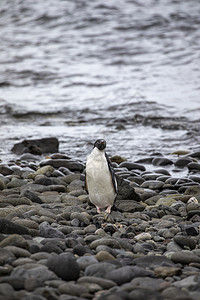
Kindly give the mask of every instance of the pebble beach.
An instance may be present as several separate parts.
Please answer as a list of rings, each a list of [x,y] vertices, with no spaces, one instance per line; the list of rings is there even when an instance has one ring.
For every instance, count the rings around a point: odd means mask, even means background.
[[[96,209],[89,201],[89,197],[85,190],[85,161],[78,160],[61,153],[54,153],[47,156],[24,153],[14,160],[0,163],[0,299],[9,300],[84,300],[88,299],[113,300],[123,299],[132,300],[196,300],[200,299],[200,248],[199,244],[200,208],[200,152],[192,152],[176,151],[170,158],[160,152],[132,162],[121,156],[115,155],[111,159],[118,180],[118,194],[111,213],[97,214]]]

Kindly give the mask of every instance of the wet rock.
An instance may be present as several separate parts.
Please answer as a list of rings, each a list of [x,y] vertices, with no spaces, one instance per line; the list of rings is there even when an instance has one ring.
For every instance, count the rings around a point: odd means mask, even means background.
[[[0,218],[0,232],[4,234],[18,234],[22,235],[25,234],[29,234],[29,230],[25,227],[21,225],[15,224],[15,223],[8,220],[4,218]]]
[[[14,144],[14,145],[11,150],[15,153],[17,154],[30,153],[36,155],[40,155],[44,153],[54,153],[58,152],[59,143],[57,138],[52,138],[54,137],[50,138],[34,139],[29,140],[25,140],[21,142]]]
[[[5,175],[3,176],[12,175],[14,172],[8,165],[4,164],[0,164],[0,174]]]
[[[160,166],[172,165],[173,163],[173,161],[167,158],[161,157],[155,157],[152,162],[153,165]]]
[[[68,281],[71,280],[77,280],[77,279],[79,276],[80,270],[79,266],[74,257],[73,254],[69,253],[63,253],[59,255],[53,254],[48,258],[47,263],[48,268],[52,271],[58,276],[64,280]]]
[[[187,157],[181,157],[183,158],[178,158],[176,162],[174,164],[175,166],[180,167],[184,167],[188,165],[188,164],[192,162],[192,159],[191,159]]]
[[[72,171],[77,171],[82,172],[84,169],[85,168],[83,164],[77,161],[68,160],[64,159],[58,159],[52,160],[54,159],[49,159],[44,161],[43,161],[39,164],[42,166],[49,165],[54,167],[55,168],[65,167],[66,168]]]
[[[144,171],[146,170],[144,166],[140,164],[136,163],[129,162],[125,161],[125,162],[120,163],[119,167],[123,168],[124,167],[128,169],[129,170],[139,170]]]
[[[116,176],[117,180],[118,189],[118,193],[116,199],[117,200],[127,200],[125,199],[131,200],[140,201],[140,199],[139,195],[135,192],[134,188],[130,186],[129,181],[126,180],[118,176]]]
[[[147,180],[149,181],[145,181],[141,186],[141,188],[148,188],[154,190],[160,189],[164,186],[164,182],[156,180]]]
[[[130,212],[143,211],[145,208],[145,206],[133,200],[125,200],[121,201],[116,201],[114,204],[114,205],[117,209],[118,210],[124,212]]]
[[[191,162],[187,165],[189,170],[198,170],[199,172],[200,168],[200,164],[193,162]]]

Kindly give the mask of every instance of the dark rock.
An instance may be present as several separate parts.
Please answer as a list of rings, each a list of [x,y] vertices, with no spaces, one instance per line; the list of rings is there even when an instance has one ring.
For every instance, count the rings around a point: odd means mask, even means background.
[[[8,296],[12,297],[14,294],[14,290],[12,286],[10,284],[6,283],[0,283],[0,295],[1,295],[4,297],[2,298],[6,300],[6,296]]]
[[[159,169],[154,170],[154,173],[162,174],[163,175],[170,176],[172,175],[168,172],[170,171],[167,171],[167,170],[163,168],[159,168]]]
[[[60,180],[56,178],[54,178],[44,177],[46,176],[40,178],[35,180],[35,184],[39,184],[48,186],[53,185],[63,185],[63,182]]]
[[[183,193],[186,195],[192,195],[193,196],[200,195],[200,186],[193,185],[195,186],[192,186],[186,189],[187,190]]]
[[[85,283],[92,283],[100,285],[103,289],[109,289],[117,285],[116,284],[114,281],[113,281],[103,278],[88,276],[82,276],[84,277],[80,277],[77,282],[80,283],[84,284]]]
[[[145,171],[146,169],[143,165],[136,163],[129,162],[125,161],[125,162],[120,163],[119,167],[121,168],[124,167],[128,169],[129,170],[138,170]]]
[[[183,246],[189,247],[191,249],[195,249],[197,241],[196,243],[196,239],[195,241],[194,238],[191,238],[187,236],[177,235],[173,238],[175,242],[183,248],[185,247]]]
[[[144,270],[143,268],[136,266],[125,266],[118,269],[113,270],[107,273],[106,272],[105,278],[111,280],[115,282],[119,285],[121,285],[127,282],[128,282],[134,278],[137,277],[153,276],[154,274],[153,272]]]
[[[135,161],[135,163],[144,164],[151,164],[153,159],[153,157],[145,157],[147,158],[142,158]]]
[[[196,182],[200,183],[200,176],[194,175],[190,175],[189,178],[191,180],[195,182]]]
[[[4,164],[0,164],[0,174],[5,175],[3,176],[12,175],[14,172],[8,165]]]
[[[114,205],[117,209],[118,210],[124,212],[130,212],[143,211],[145,208],[145,206],[133,200],[126,200],[122,201],[116,201],[114,204]]]
[[[186,251],[179,251],[181,252],[176,252],[172,254],[171,260],[176,263],[189,264],[193,262],[195,262],[200,263],[200,257],[196,255],[192,252]]]
[[[40,231],[40,236],[47,238],[65,238],[65,235],[60,231],[55,228],[51,227],[47,222],[42,222],[44,223],[41,223],[39,227]]]
[[[191,170],[198,170],[199,172],[200,168],[200,164],[193,162],[192,162],[188,164],[188,169]]]
[[[79,256],[83,256],[84,254],[89,252],[89,254],[91,250],[89,248],[85,247],[82,245],[79,244],[77,245],[73,248],[73,253],[78,255]]]
[[[129,293],[129,295],[128,299],[131,300],[139,300],[137,299],[144,300],[160,300],[161,298],[160,293],[156,292],[158,291],[153,291],[152,289],[142,288],[137,288],[137,286],[134,290]]]
[[[54,159],[47,159],[49,160],[42,161],[40,164],[41,166],[50,165],[56,168],[64,167],[72,171],[77,171],[82,172],[84,169],[85,168],[83,164],[77,161],[75,161],[64,159],[58,159],[52,160]]]
[[[198,228],[192,225],[185,225],[184,228],[185,232],[189,235],[195,236],[199,234],[199,232]]]
[[[109,263],[103,262],[99,262],[101,263],[92,264],[87,267],[86,267],[84,276],[92,276],[105,278],[105,274],[106,274],[111,271],[115,270],[117,267],[116,265]]]
[[[73,254],[69,253],[63,253],[59,255],[53,254],[48,258],[47,263],[48,268],[51,270],[58,276],[64,280],[68,281],[73,280],[77,280],[79,276],[80,270],[79,266],[74,257]]]
[[[41,266],[36,265],[36,266],[29,269],[24,268],[23,266],[19,266],[15,268],[12,272],[10,276],[12,278],[20,278],[25,280],[33,278],[31,279],[33,279],[37,278],[38,282],[42,283],[41,284],[48,280],[51,280],[58,279],[56,275],[45,266],[41,265]]]
[[[53,153],[58,152],[59,143],[57,138],[52,138],[45,138],[39,139],[25,140],[21,142],[15,144],[11,150],[15,153],[17,154],[30,153],[36,155],[40,155],[46,153]]]
[[[0,218],[0,232],[4,234],[18,234],[20,235],[29,234],[29,230],[24,226],[17,224],[15,224],[15,223],[4,218]]]
[[[148,277],[138,277],[136,278],[135,278],[131,281],[132,289],[135,290],[135,288],[147,289],[150,290],[157,291],[161,291],[170,286],[170,283],[164,280],[159,278],[160,279]],[[149,298],[150,297],[146,298],[149,299]]]
[[[172,165],[173,163],[173,161],[167,158],[161,157],[157,157],[153,159],[152,164],[157,166],[161,166]]]
[[[24,289],[24,286],[25,280],[22,278],[7,276],[3,276],[5,277],[1,277],[0,282],[3,283],[7,283],[11,285],[15,290],[19,290]]]
[[[50,242],[47,243],[41,247],[40,251],[42,252],[53,253],[59,254],[63,252],[57,245],[53,244]]]
[[[198,210],[192,210],[188,212],[188,219],[189,219],[196,215],[200,216],[200,209]]]
[[[0,264],[1,266],[5,264],[11,264],[15,259],[15,255],[10,251],[6,249],[2,248],[0,248]]]
[[[26,295],[22,298],[20,299],[23,300],[46,300],[46,298],[38,294],[32,294],[30,293]],[[71,298],[70,300],[72,300]]]
[[[29,190],[23,190],[21,194],[20,193],[20,197],[25,197],[31,200],[31,201],[35,203],[42,204],[42,201],[39,196],[36,195],[36,194]]]
[[[188,164],[192,162],[192,159],[185,157],[181,157],[183,158],[178,158],[176,162],[174,164],[175,166],[180,167],[184,167],[188,165]]]
[[[134,188],[130,186],[129,181],[126,180],[118,176],[116,176],[117,179],[118,191],[117,195],[116,200],[131,200],[140,201],[140,196],[135,192]]]
[[[116,292],[115,291],[111,291],[104,293],[101,294],[98,298],[98,300],[125,300],[129,299],[128,296],[128,292],[124,291],[120,291],[120,290]]]
[[[154,190],[160,189],[164,186],[164,182],[156,180],[148,180],[144,182],[141,186],[141,188],[148,188]]]
[[[145,268],[145,267],[152,268],[156,267],[157,266],[175,266],[173,262],[171,260],[164,256],[160,256],[148,255],[150,256],[145,256],[138,258],[134,259],[134,264],[138,265],[137,266]]]

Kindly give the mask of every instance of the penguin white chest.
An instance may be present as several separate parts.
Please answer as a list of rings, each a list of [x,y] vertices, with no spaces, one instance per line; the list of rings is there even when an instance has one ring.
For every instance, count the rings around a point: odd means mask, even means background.
[[[94,148],[92,152],[88,157],[86,164],[86,169],[87,183],[90,200],[94,205],[100,208],[103,208],[112,205],[115,199],[116,195],[113,185],[111,176],[107,161],[105,155],[104,151],[100,151],[96,148]]]

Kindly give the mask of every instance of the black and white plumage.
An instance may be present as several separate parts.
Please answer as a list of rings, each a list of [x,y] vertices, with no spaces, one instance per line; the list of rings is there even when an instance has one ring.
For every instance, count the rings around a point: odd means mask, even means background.
[[[113,204],[117,194],[117,183],[113,168],[109,159],[105,151],[106,145],[106,141],[102,139],[98,139],[94,144],[93,150],[87,159],[86,166],[86,190],[88,191],[90,200],[96,207],[99,214],[102,208],[106,208],[106,212],[110,213]]]

